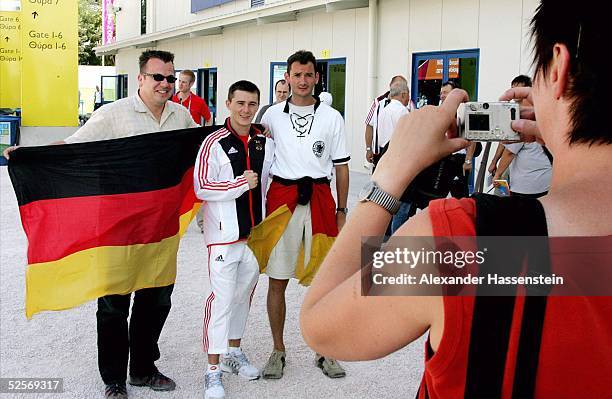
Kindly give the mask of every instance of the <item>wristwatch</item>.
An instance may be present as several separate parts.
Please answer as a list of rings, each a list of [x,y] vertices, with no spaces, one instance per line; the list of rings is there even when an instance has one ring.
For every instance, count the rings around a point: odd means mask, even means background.
[[[471,160],[470,159],[466,159],[464,162],[465,164],[470,165],[471,164]]]
[[[345,214],[345,215],[348,214],[348,208],[346,207],[338,207],[336,210],[336,212],[341,212]]]
[[[401,204],[400,200],[394,197],[390,194],[384,191],[374,182],[370,181],[364,186],[359,195],[359,202],[365,202],[370,201],[382,207],[386,210],[392,215],[396,214],[399,209]]]
[[[366,147],[366,151],[371,151],[372,150],[371,147]]]

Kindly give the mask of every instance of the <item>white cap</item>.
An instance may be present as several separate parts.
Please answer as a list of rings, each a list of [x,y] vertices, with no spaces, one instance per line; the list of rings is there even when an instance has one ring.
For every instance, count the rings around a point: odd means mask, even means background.
[[[325,103],[330,106],[332,106],[333,98],[331,94],[327,92],[322,92],[319,94],[319,98],[321,102]]]

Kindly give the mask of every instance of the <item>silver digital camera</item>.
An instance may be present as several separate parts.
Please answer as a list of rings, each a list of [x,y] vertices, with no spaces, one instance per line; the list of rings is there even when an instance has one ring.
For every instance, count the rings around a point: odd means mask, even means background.
[[[468,102],[460,104],[457,113],[457,125],[459,136],[468,140],[481,141],[520,141],[520,135],[511,128],[511,121],[519,119],[519,104],[511,102]]]

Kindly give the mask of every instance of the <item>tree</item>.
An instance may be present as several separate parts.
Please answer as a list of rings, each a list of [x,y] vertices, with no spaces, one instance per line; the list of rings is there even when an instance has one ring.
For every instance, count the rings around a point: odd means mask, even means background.
[[[102,17],[101,4],[100,0],[79,0],[79,65],[101,65],[101,58],[95,54],[94,47],[101,45],[102,31]],[[114,65],[114,57],[106,57],[106,65]]]

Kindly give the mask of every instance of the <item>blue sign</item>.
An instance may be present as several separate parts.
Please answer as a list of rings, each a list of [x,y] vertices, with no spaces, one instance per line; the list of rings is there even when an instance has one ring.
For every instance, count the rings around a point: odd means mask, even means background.
[[[233,1],[234,0],[191,0],[191,13],[195,13],[202,10]]]

